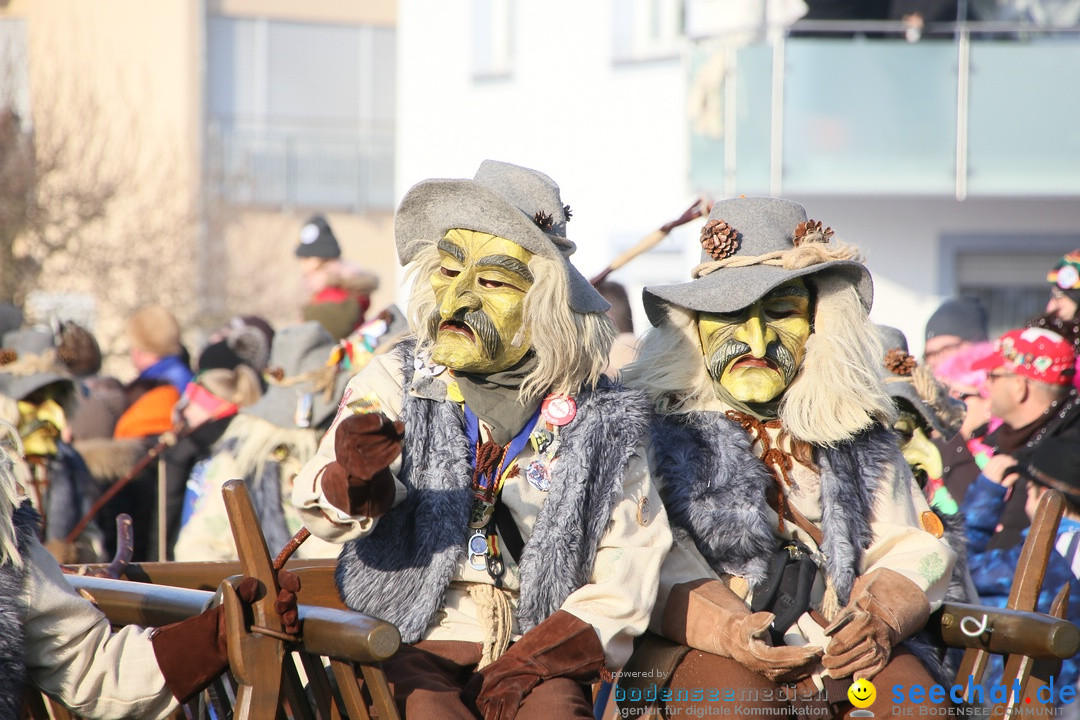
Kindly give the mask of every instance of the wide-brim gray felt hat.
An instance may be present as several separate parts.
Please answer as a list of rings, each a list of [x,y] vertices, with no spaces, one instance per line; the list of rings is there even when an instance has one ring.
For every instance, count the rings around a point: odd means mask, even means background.
[[[64,405],[74,399],[76,386],[74,379],[65,371],[57,358],[53,333],[45,330],[26,329],[7,332],[0,341],[0,394],[16,400],[24,400],[38,390],[54,383],[63,383]]]
[[[397,209],[395,221],[395,235],[400,262],[404,265],[412,261],[424,242],[435,243],[451,229],[466,229],[506,238],[535,254],[562,261],[569,287],[571,308],[580,313],[604,313],[611,306],[568,260],[577,247],[566,236],[566,225],[569,219],[568,207],[563,204],[558,186],[550,177],[538,171],[498,161],[484,160],[473,179],[429,179],[416,184],[408,191]]]
[[[946,438],[950,438],[958,431],[967,409],[963,402],[949,396],[947,388],[939,381],[935,379],[928,367],[920,366],[909,353],[906,335],[899,329],[891,326],[877,325],[885,352],[884,365],[886,370],[885,387],[892,398],[905,400],[921,417],[925,423]]]
[[[858,259],[836,259],[791,269],[775,264],[756,262],[742,263],[768,254],[793,250],[796,246],[797,230],[808,221],[805,209],[797,203],[779,198],[739,197],[714,203],[706,225],[715,220],[725,224],[730,234],[729,251],[722,260],[730,264],[685,283],[646,287],[643,292],[643,303],[652,325],[659,325],[665,317],[664,303],[699,312],[724,313],[737,311],[754,303],[771,290],[793,279],[830,273],[844,278],[857,288],[864,307],[868,312],[872,304],[873,286],[869,272]],[[703,248],[701,259],[702,264],[716,259]],[[817,237],[827,239],[827,235],[818,232]]]
[[[349,378],[347,373],[337,372],[337,366],[328,364],[336,341],[320,323],[312,321],[279,329],[274,336],[268,366],[264,374],[268,389],[254,405],[243,408],[241,412],[261,418],[281,428],[287,429],[308,427],[319,428],[333,415]]]

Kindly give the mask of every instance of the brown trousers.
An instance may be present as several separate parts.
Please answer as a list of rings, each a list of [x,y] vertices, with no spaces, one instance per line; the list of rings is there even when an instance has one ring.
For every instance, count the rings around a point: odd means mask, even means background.
[[[461,699],[461,691],[472,676],[481,657],[481,646],[476,643],[448,641],[421,641],[412,645],[404,645],[394,657],[382,664],[400,713],[407,720],[475,720],[480,717],[477,711]],[[591,703],[584,688],[575,681],[563,678],[554,678],[540,683],[524,698],[517,714],[518,720],[589,719],[593,717]]]
[[[828,694],[827,699],[820,693],[805,690],[800,686],[778,685],[731,659],[691,650],[676,668],[668,685],[673,697],[664,704],[665,719],[722,716],[729,718],[780,718],[797,717],[801,720],[849,719],[855,708],[846,700],[846,691]],[[916,705],[908,701],[903,705],[893,704],[890,688],[898,684],[908,687],[917,683],[929,688],[935,682],[919,661],[907,651],[897,648],[884,669],[872,679],[878,696],[868,709],[878,718],[905,714],[905,709]],[[914,718],[919,710],[912,710]]]

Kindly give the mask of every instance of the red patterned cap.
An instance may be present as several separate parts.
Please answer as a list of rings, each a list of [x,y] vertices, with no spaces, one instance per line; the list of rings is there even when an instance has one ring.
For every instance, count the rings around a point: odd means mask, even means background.
[[[972,365],[972,369],[990,371],[1003,366],[1009,371],[1039,381],[1051,384],[1066,385],[1070,383],[1075,372],[1075,355],[1072,344],[1055,332],[1040,328],[1027,328],[1008,331],[995,342],[995,351]]]

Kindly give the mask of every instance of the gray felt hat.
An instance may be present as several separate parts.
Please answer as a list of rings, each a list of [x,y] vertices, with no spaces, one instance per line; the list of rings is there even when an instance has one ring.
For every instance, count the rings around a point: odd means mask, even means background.
[[[2,358],[9,361],[0,365],[0,394],[16,400],[23,400],[38,390],[54,383],[62,383],[69,400],[75,393],[75,382],[60,363],[55,354],[54,334],[50,331],[37,329],[26,329],[7,332],[0,343]]]
[[[349,378],[348,373],[338,373],[336,365],[327,365],[336,341],[321,324],[313,321],[282,328],[275,333],[266,374],[268,386],[266,391],[256,403],[240,410],[286,429],[307,427],[320,428],[333,415]]]
[[[830,273],[847,279],[857,287],[863,305],[868,312],[872,303],[873,289],[870,274],[862,263],[854,259],[827,261],[796,269],[786,269],[778,265],[752,264],[724,267],[686,283],[646,287],[643,292],[643,302],[648,316],[653,325],[659,325],[665,316],[664,303],[699,312],[727,313],[739,310],[755,302],[771,290],[795,278]],[[708,220],[721,220],[736,231],[736,238],[731,258],[746,259],[794,248],[796,228],[808,219],[804,208],[795,202],[776,198],[754,197],[741,197],[715,202]],[[712,257],[703,249],[701,262],[712,261]]]
[[[484,160],[473,179],[429,179],[416,184],[405,195],[396,213],[395,234],[400,262],[404,265],[412,261],[421,246],[417,241],[437,242],[449,230],[457,228],[492,234],[512,241],[532,253],[563,261],[569,285],[571,309],[581,313],[604,313],[611,307],[568,260],[577,247],[566,238],[566,224],[569,219],[568,207],[563,204],[558,185],[548,176],[538,171],[492,160]]]
[[[925,423],[949,439],[958,431],[966,410],[965,403],[949,396],[947,388],[933,376],[928,367],[917,365],[915,359],[909,355],[906,335],[899,329],[891,326],[877,325],[887,359],[891,351],[897,350],[907,356],[907,364],[911,366],[900,373],[886,361],[885,387],[892,398],[905,400],[921,417]]]

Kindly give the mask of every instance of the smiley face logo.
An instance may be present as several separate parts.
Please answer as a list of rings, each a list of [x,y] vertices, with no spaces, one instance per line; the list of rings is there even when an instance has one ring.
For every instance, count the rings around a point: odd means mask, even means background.
[[[847,693],[849,701],[857,708],[866,708],[870,706],[876,698],[876,690],[873,684],[869,680],[863,679],[858,679],[848,689]]]

